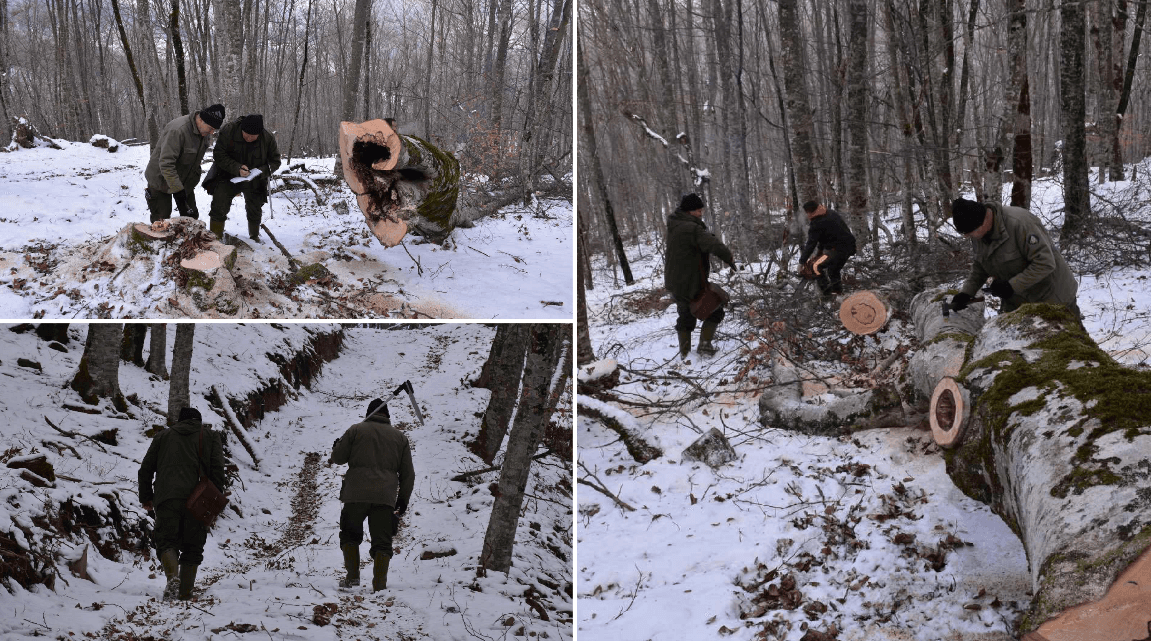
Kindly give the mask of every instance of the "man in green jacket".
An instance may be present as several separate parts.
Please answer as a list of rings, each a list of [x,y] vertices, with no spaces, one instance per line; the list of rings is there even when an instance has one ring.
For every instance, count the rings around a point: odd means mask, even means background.
[[[209,215],[211,230],[223,240],[225,223],[234,197],[241,192],[244,196],[249,238],[260,243],[259,233],[262,216],[262,207],[268,199],[269,177],[281,164],[280,154],[273,134],[264,129],[262,114],[251,114],[229,123],[221,129],[213,152],[215,176],[211,170],[204,186],[213,198]],[[232,182],[232,178],[249,178],[253,169],[259,169],[260,174],[253,179],[240,182]]]
[[[680,206],[669,216],[665,260],[665,288],[672,293],[676,303],[678,315],[676,325],[680,358],[686,358],[690,350],[692,332],[696,325],[696,318],[691,314],[690,303],[700,293],[710,271],[710,255],[714,254],[735,269],[732,252],[708,230],[702,219],[704,205],[702,200],[695,192],[682,197]],[[718,325],[724,317],[724,311],[721,305],[703,322],[697,352],[702,355],[715,355],[716,349],[712,342]]]
[[[993,279],[989,287],[991,294],[1002,299],[1001,312],[1012,312],[1024,303],[1037,302],[1060,304],[1066,306],[1079,318],[1080,312],[1076,302],[1077,283],[1066,262],[1037,217],[1025,209],[991,203],[982,203],[961,198],[952,202],[953,224],[957,230],[972,240],[974,259],[970,274],[952,301],[952,309],[963,310],[989,277]]]
[[[147,183],[146,196],[151,222],[170,219],[173,199],[181,216],[199,218],[193,190],[201,177],[201,163],[208,147],[210,135],[223,123],[225,109],[223,105],[215,104],[195,113],[173,119],[164,128],[157,143],[153,148],[145,173]]]
[[[339,586],[347,589],[359,585],[359,546],[363,539],[363,521],[367,518],[371,537],[370,555],[374,562],[373,591],[385,590],[389,564],[392,553],[392,539],[397,527],[397,521],[407,508],[414,484],[414,472],[410,444],[406,436],[391,425],[387,405],[379,398],[369,403],[365,420],[352,426],[335,443],[329,463],[350,465],[343,481],[340,497],[343,504],[340,521],[340,542],[347,574]]]
[[[190,600],[198,568],[203,559],[203,551],[207,535],[207,527],[191,515],[185,507],[186,502],[200,478],[200,469],[222,492],[225,481],[222,447],[217,434],[204,428],[199,411],[192,408],[182,408],[178,422],[155,436],[141,464],[138,476],[140,501],[147,511],[155,510],[155,543],[167,580],[163,598],[168,601],[177,596],[181,600]]]

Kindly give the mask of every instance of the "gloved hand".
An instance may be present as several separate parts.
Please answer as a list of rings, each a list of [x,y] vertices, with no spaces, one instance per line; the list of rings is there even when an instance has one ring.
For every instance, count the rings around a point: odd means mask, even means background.
[[[1015,291],[1008,281],[1004,280],[994,279],[988,288],[991,294],[1002,299],[1007,299],[1014,295]]]
[[[175,201],[179,214],[182,216],[198,219],[198,212],[194,198],[188,198],[187,190],[182,190],[171,195]]]
[[[404,499],[398,499],[394,511],[397,517],[402,516],[406,510],[408,506],[408,501]]]
[[[732,270],[737,272],[741,270],[741,268],[735,263],[733,262],[729,264]]]
[[[953,296],[951,304],[951,309],[958,312],[966,308],[971,303],[972,295],[961,292]]]

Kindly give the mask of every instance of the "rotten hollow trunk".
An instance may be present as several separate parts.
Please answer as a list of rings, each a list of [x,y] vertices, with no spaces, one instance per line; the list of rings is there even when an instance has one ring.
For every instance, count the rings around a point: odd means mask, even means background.
[[[1151,619],[1151,585],[1133,590],[1121,574],[1151,574],[1151,428],[1151,373],[1124,368],[1098,347],[1070,312],[1061,306],[1029,304],[989,321],[974,338],[960,373],[944,379],[937,390],[930,410],[934,422],[957,424],[964,434],[945,453],[948,474],[963,492],[989,505],[1020,538],[1026,550],[1035,595],[1019,629],[1031,639],[1144,639]],[[966,344],[958,341],[953,350],[967,350]]]

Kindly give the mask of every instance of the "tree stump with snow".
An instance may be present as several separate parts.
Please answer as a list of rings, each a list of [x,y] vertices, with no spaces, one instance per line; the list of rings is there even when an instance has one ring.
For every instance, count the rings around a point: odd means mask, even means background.
[[[420,138],[398,134],[385,120],[372,120],[362,123],[341,122],[339,135],[341,163],[345,179],[357,197],[357,202],[373,235],[387,248],[398,244],[411,226],[424,235],[438,241],[447,236],[457,222],[455,215],[459,190],[460,170],[458,161],[450,154]]]
[[[1030,639],[1083,639],[1098,629],[1109,639],[1144,638],[1151,615],[1151,589],[1134,594],[1121,577],[1126,572],[1146,572],[1151,539],[1151,373],[1124,368],[1098,347],[1071,313],[1061,306],[1029,304],[989,321],[969,344],[958,340],[952,347],[963,366],[954,378],[944,378],[930,413],[956,431],[955,449],[944,451],[948,474],[963,492],[989,505],[1019,536],[1027,552],[1035,595],[1021,624],[1021,633],[1036,632]],[[1139,604],[1128,610],[1138,621],[1125,624],[1140,635],[1132,638],[1115,626],[1115,610],[1101,606],[1107,600]]]
[[[910,310],[916,336],[920,346],[908,363],[908,374],[912,385],[917,393],[924,399],[931,397],[940,381],[945,377],[956,377],[961,369],[966,348],[980,331],[984,323],[984,303],[976,302],[959,312],[949,310],[947,317],[943,313],[943,304],[949,303],[956,290],[938,287],[918,294],[912,299]]]
[[[699,461],[715,469],[738,458],[736,453],[724,435],[717,428],[712,428],[682,451],[681,457],[685,461]]]
[[[842,324],[849,331],[857,335],[870,335],[874,334],[884,327],[891,316],[891,306],[883,296],[877,292],[870,290],[863,290],[847,296],[840,305],[839,316]]]

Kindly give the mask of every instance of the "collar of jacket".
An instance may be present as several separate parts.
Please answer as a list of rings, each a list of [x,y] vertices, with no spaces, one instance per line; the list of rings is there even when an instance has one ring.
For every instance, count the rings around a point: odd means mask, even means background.
[[[677,208],[669,217],[669,219],[686,221],[694,223],[706,228],[706,224],[702,219],[702,217],[697,217],[687,212]]]
[[[196,118],[199,112],[194,112],[186,116],[184,116],[187,120],[185,127],[192,135],[202,138],[207,138],[201,134],[196,124]]]
[[[364,422],[377,423],[381,423],[390,426],[390,420],[378,413],[366,418]]]
[[[191,434],[200,430],[203,424],[201,420],[191,419],[187,419],[176,422],[171,428],[181,434]]]
[[[993,250],[1007,241],[1008,236],[1004,219],[1005,214],[1001,206],[995,203],[990,203],[986,206],[992,210],[993,220],[992,228],[982,240],[988,252]]]

